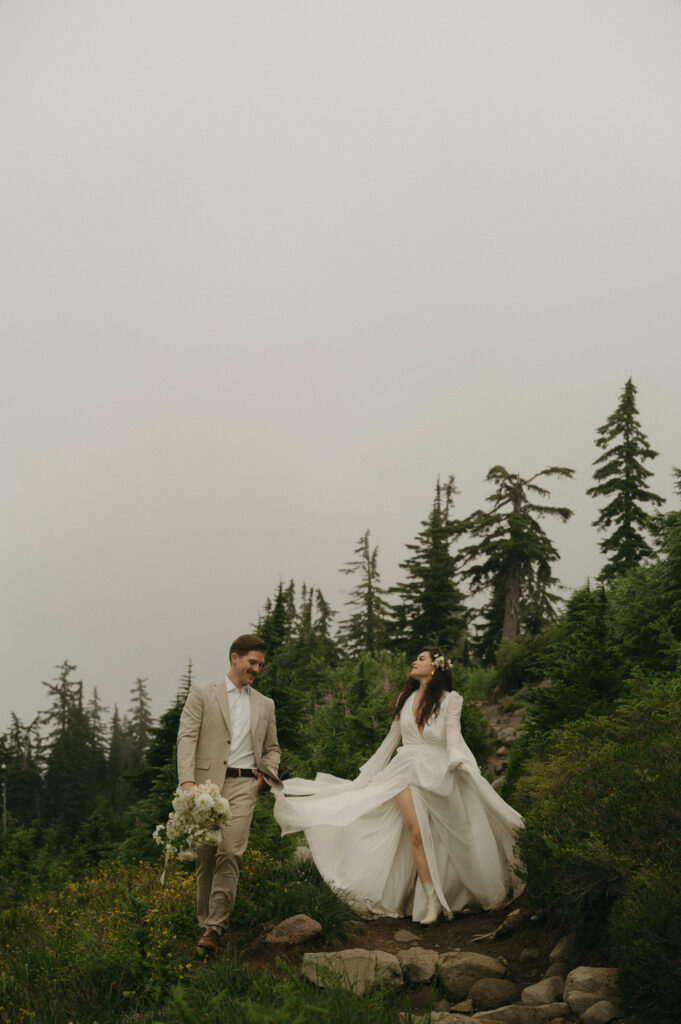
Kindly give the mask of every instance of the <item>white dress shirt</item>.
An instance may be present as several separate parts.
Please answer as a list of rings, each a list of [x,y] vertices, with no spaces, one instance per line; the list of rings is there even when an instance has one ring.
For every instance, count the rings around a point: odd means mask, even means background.
[[[228,702],[230,714],[232,739],[228,761],[228,767],[235,768],[255,768],[256,764],[251,731],[251,714],[250,685],[245,685],[239,690],[228,677],[225,677]]]

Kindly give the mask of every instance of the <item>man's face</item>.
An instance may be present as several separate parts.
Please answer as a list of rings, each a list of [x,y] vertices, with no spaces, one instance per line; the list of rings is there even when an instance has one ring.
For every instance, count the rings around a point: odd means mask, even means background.
[[[263,651],[249,651],[246,655],[231,654],[231,662],[229,675],[234,685],[240,689],[245,685],[251,685],[254,681],[262,668],[265,660]]]

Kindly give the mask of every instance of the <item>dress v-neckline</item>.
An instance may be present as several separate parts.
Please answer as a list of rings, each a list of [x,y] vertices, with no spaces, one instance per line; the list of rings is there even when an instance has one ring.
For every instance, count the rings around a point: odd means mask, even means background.
[[[422,740],[425,727],[425,722],[422,730],[418,723],[415,712],[416,696],[417,691],[413,691],[412,696],[413,697],[412,704],[411,713],[419,735]]]

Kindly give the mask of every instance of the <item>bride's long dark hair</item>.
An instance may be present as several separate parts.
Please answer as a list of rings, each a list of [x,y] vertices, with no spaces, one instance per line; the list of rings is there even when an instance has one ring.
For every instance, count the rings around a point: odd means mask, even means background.
[[[453,689],[451,666],[443,651],[437,647],[424,647],[420,653],[427,652],[433,661],[440,656],[444,658],[444,667],[436,666],[433,676],[427,685],[423,699],[419,707],[416,719],[418,727],[422,729],[431,718],[435,719],[438,715],[443,695]],[[414,691],[419,689],[419,682],[410,675],[407,679],[396,701],[393,717],[398,718],[407,699]]]

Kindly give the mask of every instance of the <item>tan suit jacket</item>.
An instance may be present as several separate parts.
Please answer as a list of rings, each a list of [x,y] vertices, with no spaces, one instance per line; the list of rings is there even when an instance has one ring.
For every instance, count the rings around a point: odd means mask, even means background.
[[[224,677],[208,684],[191,688],[181,716],[177,742],[177,759],[179,783],[190,781],[200,784],[211,780],[222,790],[231,746],[231,724],[225,681]],[[280,760],[280,749],[277,738],[274,701],[251,688],[251,731],[257,768],[275,788],[282,784],[277,773]]]

